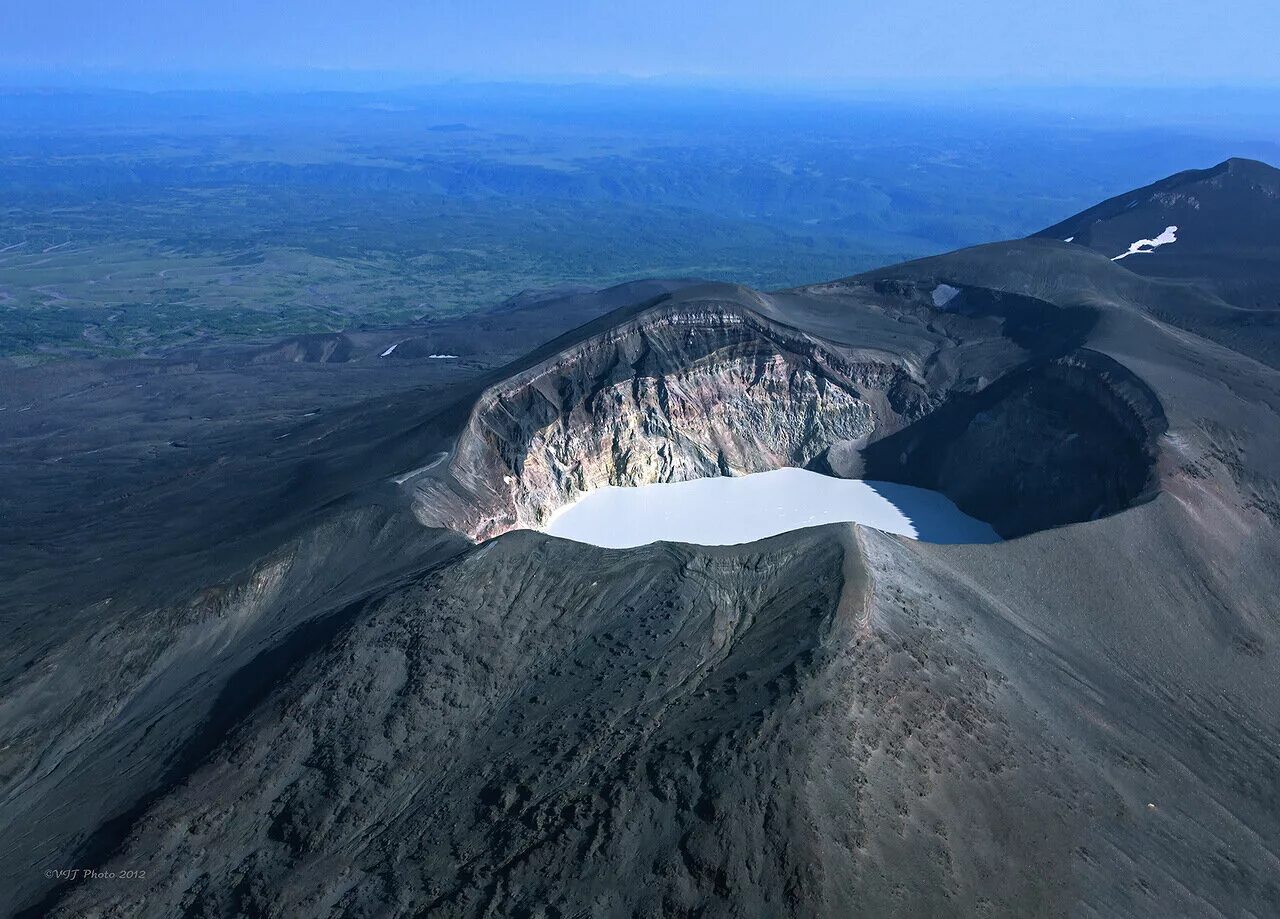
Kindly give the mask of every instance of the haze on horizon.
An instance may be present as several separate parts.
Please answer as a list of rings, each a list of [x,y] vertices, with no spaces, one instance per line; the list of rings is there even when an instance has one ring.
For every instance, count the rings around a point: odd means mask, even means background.
[[[1270,0],[1238,0],[1210,8],[1191,0],[1167,0],[1163,3],[1098,0],[1053,5],[997,0],[959,4],[906,0],[893,4],[812,0],[791,4],[750,0],[715,0],[695,6],[674,0],[635,2],[519,0],[419,3],[402,0],[259,0],[174,4],[151,0],[62,0],[20,5],[9,0],[5,21],[6,74],[35,74],[50,80],[106,74],[256,74],[265,81],[274,73],[401,74],[423,78],[510,79],[658,79],[772,86],[998,85],[1274,86],[1280,84],[1280,55],[1275,55],[1274,36],[1280,32],[1280,9]]]

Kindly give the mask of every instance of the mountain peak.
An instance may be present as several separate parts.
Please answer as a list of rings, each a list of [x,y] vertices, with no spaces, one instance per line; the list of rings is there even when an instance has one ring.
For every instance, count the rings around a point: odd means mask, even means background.
[[[1087,246],[1121,263],[1126,269],[1146,276],[1199,282],[1233,304],[1250,309],[1280,309],[1280,169],[1258,160],[1232,157],[1211,168],[1185,171],[1110,199],[1034,235]]]
[[[1229,172],[1262,177],[1274,180],[1280,178],[1280,169],[1262,161],[1243,157],[1230,157],[1214,169],[1225,169]]]

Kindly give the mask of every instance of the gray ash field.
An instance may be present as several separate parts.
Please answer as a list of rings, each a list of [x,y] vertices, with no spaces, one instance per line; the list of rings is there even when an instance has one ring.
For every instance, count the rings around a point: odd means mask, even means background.
[[[820,285],[766,293],[731,284],[673,280],[521,300],[477,320],[296,338],[270,346],[200,349],[161,358],[4,371],[25,411],[4,413],[7,474],[0,595],[6,650],[0,661],[0,910],[31,916],[1273,916],[1280,899],[1280,365],[1280,172],[1238,159],[1117,198],[1032,238],[971,248]],[[544,536],[535,528],[585,490],[786,467],[934,488],[1007,539],[994,545],[933,545],[853,525],[827,525],[732,548],[670,544],[611,551]],[[1114,257],[1174,224],[1178,241],[1117,261]],[[116,880],[47,878],[46,870],[80,867],[115,873]]]

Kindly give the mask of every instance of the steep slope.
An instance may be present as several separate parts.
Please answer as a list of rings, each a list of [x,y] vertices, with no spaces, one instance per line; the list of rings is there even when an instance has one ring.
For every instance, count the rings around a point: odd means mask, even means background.
[[[166,912],[278,914],[285,903],[309,914],[421,913],[443,915],[697,914],[702,912],[835,914],[856,906],[879,910],[896,901],[1012,913],[1060,902],[1069,882],[1072,845],[1083,838],[1078,815],[1090,792],[1028,713],[967,642],[943,637],[951,623],[899,607],[871,613],[869,571],[852,532],[834,528],[782,537],[732,552],[660,545],[618,554],[515,534],[383,601],[289,690],[273,699],[225,760],[200,772],[182,795],[147,819],[138,840],[162,880],[143,886],[148,907]],[[96,916],[98,909],[136,910],[143,899],[137,886],[71,900],[59,914]],[[930,780],[918,768],[965,762],[965,772]],[[1063,788],[1068,807],[1035,794],[1037,785]],[[1044,826],[1067,830],[1050,848],[1035,845]],[[991,891],[983,879],[1005,870],[1012,879]],[[975,838],[979,815],[993,826]]]

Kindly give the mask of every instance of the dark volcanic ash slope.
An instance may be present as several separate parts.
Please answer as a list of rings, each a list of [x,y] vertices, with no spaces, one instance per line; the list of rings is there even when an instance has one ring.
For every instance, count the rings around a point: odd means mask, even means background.
[[[767,913],[845,914],[849,909],[879,909],[907,891],[916,908],[990,908],[1006,915],[1056,901],[1069,885],[1072,845],[1083,836],[1082,817],[1035,793],[1037,785],[1058,787],[1075,809],[1087,798],[1085,784],[1025,707],[967,643],[944,637],[950,623],[895,608],[887,622],[871,622],[868,573],[852,532],[831,530],[790,535],[732,552],[660,545],[620,554],[517,534],[378,603],[341,642],[259,713],[246,738],[146,819],[133,843],[169,876],[144,902],[164,914],[195,906],[210,913],[509,915]],[[138,891],[116,890],[71,900],[66,915],[141,907]],[[1009,882],[990,890],[985,879],[1013,869]],[[941,669],[917,685],[934,654]],[[963,773],[947,775],[952,757],[965,764]]]
[[[1176,227],[1176,242],[1161,245],[1149,251],[1122,257],[1120,264],[1132,271],[1150,277],[1192,281],[1215,292],[1234,305],[1251,309],[1280,310],[1280,170],[1259,161],[1233,158],[1209,169],[1187,171],[1105,201],[1036,235],[1043,238],[1070,240],[1112,258],[1123,256],[1136,241],[1156,238],[1169,227]]]
[[[352,492],[326,514],[367,524],[294,544],[268,598],[215,604],[187,625],[188,658],[138,653],[129,669],[115,663],[127,641],[151,649],[127,620],[85,641],[97,654],[95,685],[112,687],[111,709],[51,714],[45,699],[58,672],[45,659],[9,681],[29,744],[48,765],[7,774],[7,863],[28,872],[14,904],[59,916],[886,915],[1270,916],[1280,896],[1280,672],[1274,664],[1280,632],[1280,372],[1168,319],[1217,298],[1139,275],[1086,247],[1036,239],[958,252],[808,289],[769,295],[718,284],[638,303],[566,335],[444,405],[365,415],[335,457]],[[660,544],[624,552],[598,549],[523,531],[583,488],[734,473],[788,464],[936,487],[1013,539],[994,546],[937,546],[848,526],[825,526],[745,546],[712,549]],[[121,771],[96,809],[67,815],[53,805],[106,752]],[[138,883],[33,884],[32,869],[83,863],[148,873]],[[66,749],[40,748],[57,724]],[[161,603],[139,622],[164,625]],[[197,658],[199,682],[178,679]]]
[[[1161,282],[1155,287],[1134,286],[1128,295],[1142,302],[1148,313],[1174,325],[1213,340],[1274,367],[1280,367],[1280,201],[1280,170],[1258,161],[1232,159],[1209,169],[1187,171],[1109,200],[1037,234],[1038,239],[1068,240],[1115,260],[1139,240],[1153,240],[1169,231],[1176,239],[1117,260],[1127,271]],[[1097,276],[1105,286],[1118,283],[1115,277]]]

